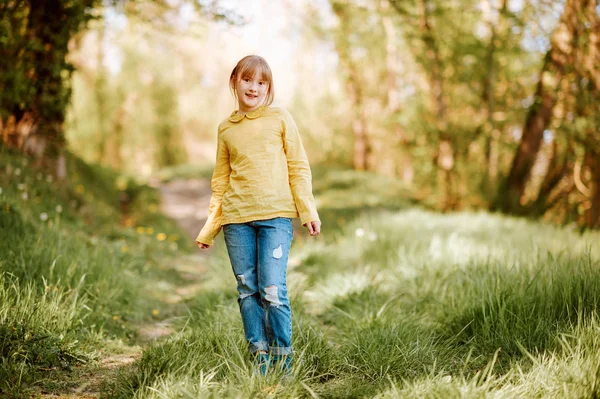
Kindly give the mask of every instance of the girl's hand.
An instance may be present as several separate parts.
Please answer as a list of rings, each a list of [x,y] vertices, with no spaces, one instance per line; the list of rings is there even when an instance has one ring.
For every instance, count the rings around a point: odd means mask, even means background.
[[[312,221],[304,224],[305,227],[307,227],[309,232],[310,236],[315,236],[319,234],[320,234],[321,228],[321,222],[319,221]]]
[[[205,249],[210,247],[211,246],[203,243],[197,242],[196,242],[198,247],[201,249]]]

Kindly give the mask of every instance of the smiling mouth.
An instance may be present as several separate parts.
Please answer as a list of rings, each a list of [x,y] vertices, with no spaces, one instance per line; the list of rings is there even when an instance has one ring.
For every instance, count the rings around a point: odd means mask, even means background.
[[[246,96],[250,98],[256,98],[259,96],[255,95],[246,93]]]

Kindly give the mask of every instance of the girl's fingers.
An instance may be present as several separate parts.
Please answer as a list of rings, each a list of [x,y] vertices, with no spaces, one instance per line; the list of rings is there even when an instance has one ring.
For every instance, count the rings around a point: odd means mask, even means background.
[[[313,229],[316,235],[319,234],[320,234],[321,228],[320,230],[321,226],[320,222],[313,222]]]
[[[306,226],[308,230],[310,235],[313,235],[314,234],[313,225],[312,227],[312,222],[309,222],[304,225]]]

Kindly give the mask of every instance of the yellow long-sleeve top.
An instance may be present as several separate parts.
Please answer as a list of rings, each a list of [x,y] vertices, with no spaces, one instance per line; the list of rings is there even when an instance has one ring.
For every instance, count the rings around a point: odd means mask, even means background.
[[[257,109],[245,114],[235,111],[219,125],[216,163],[211,182],[212,196],[210,202],[208,219],[195,240],[201,243],[212,245],[222,226],[231,223],[242,223],[279,217],[300,217],[302,224],[312,221],[318,221],[319,217],[312,192],[312,176],[308,160],[296,125],[290,113],[285,109],[267,106],[262,106]]]

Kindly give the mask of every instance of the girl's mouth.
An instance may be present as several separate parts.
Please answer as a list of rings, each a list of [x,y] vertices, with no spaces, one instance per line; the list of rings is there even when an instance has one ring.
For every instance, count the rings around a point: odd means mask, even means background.
[[[254,95],[252,94],[246,93],[246,96],[251,98],[255,98],[259,96],[256,95]]]

